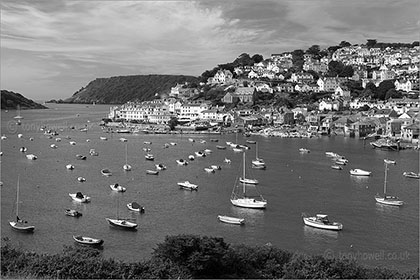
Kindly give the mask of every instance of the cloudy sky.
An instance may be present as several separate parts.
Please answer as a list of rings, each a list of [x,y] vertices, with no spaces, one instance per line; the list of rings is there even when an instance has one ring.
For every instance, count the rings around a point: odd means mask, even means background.
[[[266,58],[271,54],[298,49],[305,50],[315,44],[325,47],[336,45],[344,40],[354,44],[363,44],[368,39],[376,39],[381,42],[399,42],[410,43],[419,39],[419,20],[420,2],[416,0],[268,0],[147,1],[39,0],[1,0],[1,88],[18,92],[32,99],[39,100],[68,97],[97,77],[143,74],[181,74],[198,76],[207,69],[211,69],[221,63],[231,62],[242,53],[261,54]]]

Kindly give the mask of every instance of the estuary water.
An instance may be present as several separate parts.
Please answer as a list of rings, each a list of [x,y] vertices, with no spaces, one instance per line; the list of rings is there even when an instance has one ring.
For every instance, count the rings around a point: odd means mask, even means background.
[[[236,135],[165,135],[104,133],[98,124],[107,114],[110,106],[92,105],[47,104],[51,109],[21,111],[22,125],[15,126],[16,111],[1,111],[1,134],[8,138],[1,141],[1,235],[8,238],[12,245],[42,253],[60,253],[65,245],[74,245],[72,235],[78,234],[104,239],[103,256],[132,262],[149,258],[154,249],[167,235],[192,234],[223,237],[229,243],[255,245],[270,245],[295,252],[323,255],[327,257],[352,258],[363,264],[371,266],[384,266],[401,270],[417,268],[419,263],[419,181],[401,176],[404,171],[419,171],[419,152],[412,150],[391,152],[372,149],[368,143],[358,139],[339,137],[323,137],[307,139],[288,139],[253,136],[246,138],[239,135],[238,142],[244,144],[250,139],[258,141],[258,154],[267,164],[267,170],[247,169],[247,176],[259,179],[258,189],[268,202],[267,210],[237,209],[229,200],[237,176],[241,175],[242,154],[234,152],[230,149],[218,150],[215,145],[225,145],[226,141],[236,142]],[[301,218],[302,212],[311,215],[319,213],[329,214],[330,220],[341,222],[344,227],[339,233],[306,227]],[[389,166],[388,177],[389,194],[398,195],[406,204],[401,207],[383,206],[375,203],[374,194],[383,192],[384,178],[384,158],[396,160],[397,164]],[[15,217],[17,177],[20,181],[19,216],[36,226],[34,234],[23,234],[12,230],[8,222]],[[110,227],[104,218],[117,216],[134,218],[139,225],[138,231],[125,231]],[[331,169],[331,160],[325,155],[325,151],[333,151],[347,158],[350,162],[339,171]],[[178,166],[175,160],[208,148],[213,152],[204,158],[197,158],[186,166]],[[218,221],[217,214],[246,218],[244,226],[229,225]],[[92,201],[88,204],[77,204],[67,195],[78,191],[90,196]],[[47,138],[40,129],[43,125],[58,130],[62,142]],[[135,200],[145,207],[145,214],[131,214],[125,205]],[[186,180],[198,185],[200,190],[194,192],[178,189],[177,182]],[[370,177],[356,177],[349,174],[351,168],[367,169],[373,173]],[[146,175],[146,169],[153,169],[156,163],[164,163],[168,168],[157,175]],[[83,216],[78,219],[64,215],[66,207],[82,211]],[[114,193],[108,185],[118,183],[128,188],[125,193]],[[128,163],[132,165],[132,172],[123,171],[126,143],[128,151]],[[220,165],[221,169],[211,175],[202,169],[212,164]],[[18,149],[23,146],[28,148],[26,154],[33,153],[39,157],[32,162]],[[247,144],[252,148],[246,152],[247,164],[255,157],[255,145]],[[150,148],[155,158],[155,162],[145,160],[144,147]],[[102,176],[99,171],[108,167],[114,174],[109,177]],[[100,154],[96,157],[89,156],[89,151],[92,147]],[[298,153],[301,146],[310,149],[310,153],[304,154]],[[76,154],[87,155],[87,161],[76,160]],[[70,163],[76,167],[71,172],[64,167]],[[76,181],[79,176],[87,178],[83,184]],[[120,137],[128,138],[128,143],[119,142]],[[223,163],[224,158],[232,159],[232,164]],[[164,149],[165,143],[177,143]],[[78,131],[87,126],[88,132]],[[58,149],[49,148],[54,142]],[[187,138],[195,138],[196,142],[190,142]],[[68,141],[75,141],[77,145],[70,145]],[[100,140],[101,136],[107,137],[107,141]],[[143,144],[148,140],[153,144]],[[24,137],[18,138],[20,132]]]

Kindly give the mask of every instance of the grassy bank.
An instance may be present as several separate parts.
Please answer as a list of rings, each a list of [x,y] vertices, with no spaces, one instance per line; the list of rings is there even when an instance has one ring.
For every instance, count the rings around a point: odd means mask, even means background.
[[[62,253],[53,255],[35,253],[13,248],[6,240],[1,248],[1,278],[30,278],[45,279],[56,278],[79,279],[123,279],[150,279],[179,278],[186,279],[211,278],[215,279],[226,278],[258,279],[291,278],[307,279],[316,278],[373,279],[419,279],[419,269],[407,272],[402,272],[385,268],[370,268],[362,266],[354,261],[342,259],[331,259],[320,256],[311,256],[300,254],[295,254],[270,246],[229,245],[221,238],[191,235],[166,236],[165,241],[157,245],[150,259],[132,263],[103,258],[101,250],[88,247],[76,246],[65,246]]]

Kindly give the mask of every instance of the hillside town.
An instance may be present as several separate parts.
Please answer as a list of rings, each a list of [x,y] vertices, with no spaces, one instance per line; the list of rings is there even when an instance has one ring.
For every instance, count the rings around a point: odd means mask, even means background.
[[[288,52],[277,54],[272,54],[270,58],[248,65],[240,65],[233,67],[233,71],[219,67],[215,69],[214,74],[198,85],[187,84],[175,84],[168,93],[156,94],[155,100],[142,102],[131,102],[110,108],[109,118],[123,126],[141,124],[151,127],[161,126],[162,130],[189,131],[208,131],[219,133],[224,129],[241,127],[248,133],[255,133],[267,136],[298,137],[310,137],[316,135],[339,135],[363,138],[370,137],[386,137],[415,145],[419,144],[419,78],[420,46],[394,48],[390,47],[380,48],[348,44],[329,53],[320,51],[302,53],[300,66],[296,67],[295,54]],[[303,100],[312,100],[290,105],[272,102],[258,102],[262,100],[283,100],[297,95]],[[332,77],[332,67],[341,66],[341,73]],[[218,95],[208,99],[206,93],[213,91]],[[383,96],[374,96],[373,92],[383,90]]]

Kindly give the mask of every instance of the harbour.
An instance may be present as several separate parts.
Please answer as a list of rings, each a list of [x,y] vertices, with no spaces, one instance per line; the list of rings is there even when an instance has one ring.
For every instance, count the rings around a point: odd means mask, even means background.
[[[22,125],[13,125],[14,112],[1,112],[2,135],[7,137],[2,141],[1,234],[19,247],[39,252],[59,253],[65,245],[74,245],[73,236],[90,236],[104,240],[103,256],[129,261],[134,261],[149,257],[157,243],[162,242],[166,236],[186,233],[203,235],[220,236],[229,242],[256,245],[270,244],[289,251],[324,255],[332,252],[334,256],[354,256],[361,264],[392,267],[403,270],[417,268],[419,260],[418,240],[419,232],[419,180],[403,177],[403,172],[419,170],[418,151],[410,149],[396,152],[374,149],[359,139],[339,136],[306,138],[286,138],[239,135],[237,142],[244,145],[248,139],[258,142],[258,154],[267,164],[266,170],[250,169],[250,177],[258,179],[261,192],[268,203],[265,210],[240,208],[233,206],[229,200],[236,177],[241,174],[242,153],[235,153],[230,148],[223,150],[215,147],[229,142],[236,142],[235,134],[208,135],[156,134],[123,134],[127,141],[123,144],[118,133],[105,133],[99,125],[109,107],[97,104],[94,109],[83,105],[53,104],[50,109],[22,111]],[[344,225],[341,232],[329,232],[305,226],[300,216],[304,212],[314,214],[323,213]],[[397,161],[388,169],[388,185],[390,192],[399,196],[406,203],[401,207],[392,207],[375,203],[375,194],[382,192],[384,177],[384,158]],[[18,175],[20,179],[20,210],[25,219],[35,224],[36,228],[33,234],[22,234],[12,230],[8,223],[13,218]],[[138,224],[137,231],[123,231],[110,227],[105,218],[116,216],[118,202],[120,214],[135,220]],[[331,170],[331,160],[324,155],[327,150],[346,157],[348,163],[340,170]],[[186,166],[177,165],[176,160],[208,148],[213,152],[205,157],[197,157]],[[240,227],[218,222],[218,214],[243,218],[246,224]],[[79,204],[72,201],[68,194],[79,191],[91,197],[90,204]],[[144,213],[131,213],[124,204],[138,201],[145,209]],[[189,181],[199,186],[198,190],[193,192],[181,189],[176,184],[182,181]],[[168,167],[156,176],[148,176],[145,171],[154,168],[159,162]],[[351,176],[348,171],[355,168],[369,170],[372,175],[367,177]],[[39,129],[44,126],[56,129],[59,135],[50,139]],[[67,208],[77,209],[84,215],[77,219],[65,215]],[[108,187],[116,182],[127,188],[125,193],[114,192]],[[255,158],[255,147],[245,151],[247,162]],[[203,169],[211,164],[222,167],[214,173],[207,173]],[[149,148],[156,159],[152,162],[145,159],[145,147]],[[132,166],[132,171],[124,171],[122,167],[126,162],[126,144],[128,151],[128,163]],[[103,176],[100,171],[107,168],[112,171],[112,176]],[[38,160],[28,160],[24,154],[36,154]],[[87,160],[77,160],[75,155],[86,155]],[[308,148],[311,153],[299,153],[300,148]],[[97,152],[99,156],[89,156],[91,148]],[[73,164],[74,170],[65,169],[68,164]],[[87,179],[82,183],[78,181],[78,176]],[[27,148],[26,153],[20,151],[21,146]],[[177,143],[166,148],[165,143]],[[230,164],[224,162],[225,158],[231,159]],[[55,137],[60,137],[62,142],[56,142]],[[381,252],[377,257],[366,257]],[[84,126],[88,131],[80,131]],[[55,150],[49,146],[54,143]]]

